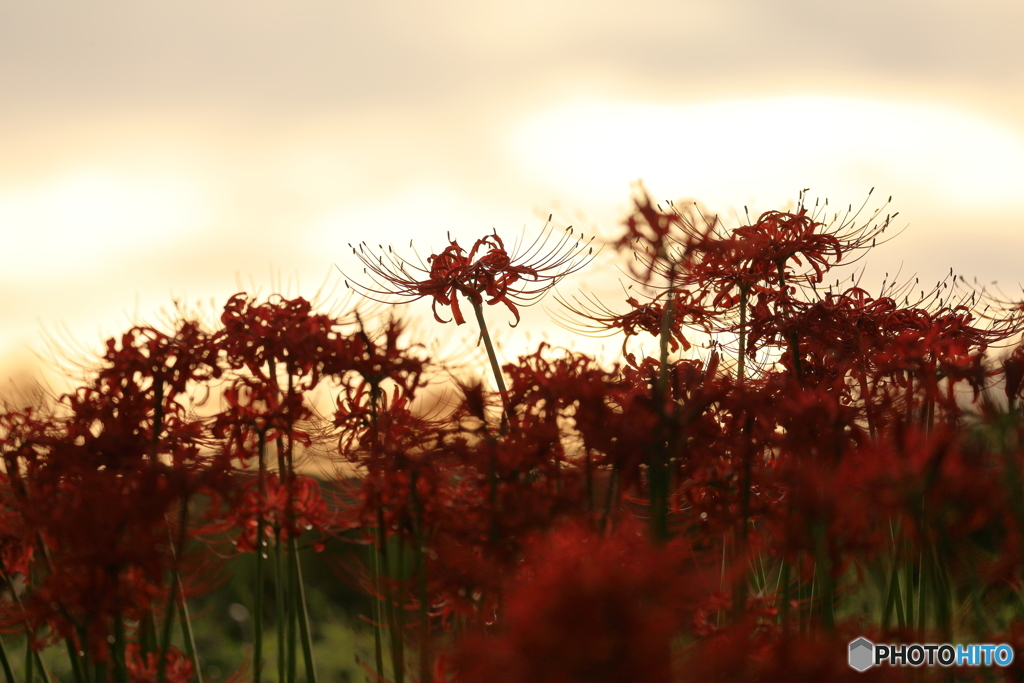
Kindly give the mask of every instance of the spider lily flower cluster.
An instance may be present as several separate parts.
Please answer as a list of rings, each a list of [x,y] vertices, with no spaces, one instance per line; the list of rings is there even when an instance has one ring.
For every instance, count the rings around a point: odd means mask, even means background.
[[[317,623],[309,618],[301,559],[306,551],[338,548],[337,539],[356,540],[360,561],[347,576],[365,596],[372,647],[361,659],[370,680],[444,683],[564,681],[839,681],[854,675],[896,680],[897,671],[882,666],[858,675],[847,666],[849,642],[860,635],[875,643],[984,642],[1018,648],[1024,641],[1018,591],[1024,569],[1024,344],[1013,347],[1024,328],[1024,305],[971,289],[952,272],[933,287],[887,280],[875,295],[836,271],[884,240],[893,216],[828,213],[825,205],[767,212],[731,231],[703,209],[661,207],[640,195],[619,239],[631,280],[624,313],[590,295],[562,296],[561,323],[583,334],[622,334],[622,357],[608,365],[587,354],[547,346],[499,365],[479,311],[501,303],[513,316],[593,258],[590,239],[549,231],[511,255],[496,232],[464,249],[455,241],[417,266],[388,249],[355,248],[367,279],[349,284],[368,298],[395,303],[430,298],[437,321],[466,322],[459,302],[472,305],[488,350],[501,401],[478,380],[460,378],[452,405],[428,412],[448,368],[407,337],[399,321],[343,321],[301,299],[232,297],[212,325],[182,315],[168,330],[140,325],[109,341],[95,376],[49,410],[7,407],[0,414],[0,570],[9,588],[0,595],[0,624],[29,638],[27,665],[50,676],[37,652],[59,643],[74,683],[197,682],[202,667],[190,636],[171,638],[222,556],[251,558],[252,679],[270,679],[262,635],[272,627],[279,638],[278,681],[313,680],[327,673],[314,657]],[[308,475],[303,463],[315,456],[338,472],[331,483]],[[955,671],[956,676],[1021,676],[1019,656],[1005,670]],[[186,407],[189,395],[210,396],[202,415]],[[658,354],[639,353],[638,334],[657,340]],[[327,412],[313,404],[318,390],[334,399]],[[0,647],[5,670],[13,657]]]
[[[404,303],[430,297],[435,320],[445,323],[438,311],[438,306],[451,308],[453,318],[458,326],[466,322],[459,303],[460,294],[475,306],[504,304],[515,318],[514,326],[521,320],[518,307],[533,303],[566,276],[583,268],[593,257],[593,236],[586,238],[568,226],[560,237],[551,230],[549,222],[536,240],[521,251],[515,250],[510,256],[496,231],[477,240],[468,253],[453,239],[441,253],[429,256],[426,264],[415,265],[389,248],[376,253],[364,242],[352,250],[363,264],[370,284],[360,284],[358,280],[347,280],[356,290],[369,297],[387,303]]]

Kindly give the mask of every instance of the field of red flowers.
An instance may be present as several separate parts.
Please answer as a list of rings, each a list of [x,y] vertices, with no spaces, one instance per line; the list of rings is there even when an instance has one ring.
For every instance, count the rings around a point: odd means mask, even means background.
[[[41,652],[53,647],[68,661],[68,683],[202,683],[193,625],[190,603],[223,579],[226,558],[252,555],[252,651],[232,680],[317,681],[302,560],[336,537],[356,544],[361,561],[340,577],[366,594],[373,653],[363,663],[365,680],[485,683],[644,681],[1022,680],[1022,660],[1005,667],[874,667],[861,674],[847,664],[847,645],[858,637],[892,643],[1024,643],[1024,345],[1024,303],[995,298],[953,273],[929,288],[915,280],[884,282],[876,295],[861,289],[851,266],[888,238],[889,215],[804,206],[768,212],[731,231],[695,206],[657,205],[641,194],[616,243],[630,287],[619,302],[555,294],[561,325],[582,334],[624,337],[615,363],[544,344],[513,362],[499,362],[484,310],[511,318],[590,262],[599,245],[571,230],[550,230],[510,251],[496,232],[465,248],[455,241],[422,264],[388,248],[353,247],[365,269],[346,283],[365,299],[395,305],[426,298],[438,322],[466,325],[486,348],[490,372],[457,372],[410,336],[397,317],[317,314],[307,300],[234,295],[214,325],[182,313],[164,328],[138,325],[110,341],[88,382],[53,402],[24,408],[8,402],[0,413],[0,575],[0,624],[4,640],[25,637],[25,650],[0,649],[8,683],[55,680]],[[314,477],[304,461],[330,462],[335,478]],[[261,636],[277,634],[273,667]],[[656,353],[640,355],[638,336]],[[329,411],[313,395],[332,397]]]

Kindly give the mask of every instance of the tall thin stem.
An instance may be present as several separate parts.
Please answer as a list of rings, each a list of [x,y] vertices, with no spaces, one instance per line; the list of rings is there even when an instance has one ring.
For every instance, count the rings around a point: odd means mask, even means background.
[[[196,678],[197,683],[203,683],[203,678],[198,657],[194,632],[191,621],[191,617],[187,601],[187,597],[184,592],[180,577],[176,575],[175,579],[178,584],[180,616],[181,630],[186,652],[192,663]]]
[[[114,635],[111,644],[112,656],[114,667],[114,677],[115,683],[128,683],[128,674],[126,660],[126,647],[127,643],[125,623],[123,614],[119,611],[114,618]]]
[[[430,644],[430,628],[427,591],[426,556],[423,511],[417,490],[417,470],[413,469],[411,473],[411,495],[415,513],[415,521],[414,536],[415,550],[414,555],[418,585],[420,646],[419,669],[420,681],[425,682],[430,680],[431,649]]]
[[[5,647],[2,639],[0,639],[0,663],[2,665],[7,683],[16,683],[14,675],[7,656],[6,647]],[[72,659],[72,664],[74,664],[75,659]],[[79,679],[76,675],[76,681]]]
[[[383,647],[382,638],[382,606],[383,590],[381,561],[383,552],[383,544],[386,539],[386,531],[383,525],[383,502],[378,500],[378,529],[377,539],[372,543],[371,558],[371,570],[374,593],[373,597],[372,608],[376,669],[378,678],[384,681]],[[370,423],[372,452],[371,457],[377,458],[380,445],[378,403],[381,391],[378,383],[372,382],[370,394]],[[368,347],[372,343],[360,326],[362,335]]]
[[[289,537],[289,548],[292,560],[293,583],[293,596],[296,602],[295,609],[299,628],[305,666],[307,683],[317,683],[317,678],[312,648],[311,631],[302,576],[300,558],[295,537]]]
[[[182,499],[181,504],[178,538],[176,542],[170,537],[172,557],[171,580],[171,585],[164,617],[164,623],[158,651],[157,678],[157,683],[165,683],[167,674],[167,654],[170,647],[172,628],[174,622],[180,584],[178,572],[178,559],[183,548],[185,540],[188,520],[188,499]],[[167,534],[170,536],[170,529]]]
[[[736,561],[740,564],[736,572],[733,587],[733,613],[734,621],[741,618],[746,608],[748,589],[748,549],[750,514],[750,502],[752,471],[752,461],[754,454],[754,449],[750,439],[753,427],[753,416],[748,416],[744,426],[744,438],[741,481],[740,486],[740,525],[738,531],[736,554]]]
[[[660,418],[660,433],[651,450],[648,465],[651,529],[652,537],[659,541],[667,540],[669,533],[668,527],[670,480],[670,446],[669,441],[673,426],[672,417],[666,409],[669,395],[669,345],[675,313],[675,301],[674,284],[676,268],[674,262],[669,274],[669,290],[666,304],[661,320],[659,340],[659,375],[653,392]]]
[[[473,307],[495,379],[502,401],[503,409],[500,432],[504,434],[514,419],[506,386],[488,330],[480,303],[472,301]],[[489,501],[491,512],[491,541],[497,541],[499,534],[498,511],[498,479],[496,453],[492,442],[489,451]]]
[[[254,630],[253,657],[253,683],[261,683],[263,652],[262,642],[263,638],[264,543],[265,529],[265,523],[262,507],[262,498],[264,494],[266,473],[265,455],[266,445],[265,434],[264,430],[258,430],[258,480],[257,529],[256,534],[254,612],[253,616]]]
[[[740,286],[740,318],[738,334],[738,352],[737,379],[738,383],[743,383],[745,376],[745,366],[747,331],[747,286]]]
[[[816,557],[816,567],[820,576],[821,614],[824,627],[831,632],[834,628],[834,606],[835,600],[834,579],[832,575],[832,565],[828,551],[827,542],[827,529],[824,522],[819,521],[814,524],[813,528]]]
[[[375,662],[377,675],[380,680],[384,679],[383,662],[383,651],[381,619],[381,587],[379,567],[379,553],[375,541],[370,547],[371,578],[373,586],[372,605],[372,612]]]
[[[24,622],[24,630],[28,646],[26,652],[25,673],[26,683],[31,683],[31,667],[33,658],[41,670],[45,683],[51,683],[50,675],[43,663],[39,652],[31,647],[33,636],[33,632],[27,619]],[[20,610],[23,610],[22,602],[12,578],[7,572],[0,560],[0,572],[7,581],[8,587]],[[74,640],[69,636],[65,641],[69,648],[69,652],[75,652],[72,659],[73,673],[79,670],[73,665],[78,657],[77,652],[74,648]],[[49,554],[44,552],[44,557],[49,564]],[[41,536],[38,541],[42,543]]]
[[[503,431],[513,418],[510,402],[505,382],[485,320],[481,304],[475,301],[471,301],[479,327],[481,336],[484,343],[490,364],[503,404],[503,416],[502,421]]]
[[[404,683],[404,647],[403,634],[400,622],[400,607],[396,604],[390,579],[400,573],[400,565],[392,572],[391,554],[387,550],[387,538],[384,520],[383,508],[378,506],[378,541],[380,549],[380,561],[385,612],[388,624],[390,643],[390,650],[395,683]]]
[[[277,661],[278,680],[283,683],[287,680],[287,673],[288,655],[286,649],[286,630],[283,626],[286,622],[285,607],[287,599],[286,592],[286,574],[284,566],[283,549],[281,542],[276,542],[274,547],[275,577],[275,604],[278,663]],[[273,529],[275,539],[281,538],[279,525],[275,524]]]

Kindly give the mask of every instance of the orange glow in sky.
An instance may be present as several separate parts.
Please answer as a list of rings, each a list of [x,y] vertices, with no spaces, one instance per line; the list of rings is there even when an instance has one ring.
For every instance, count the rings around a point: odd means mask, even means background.
[[[1024,47],[1016,34],[1024,22],[1024,4],[999,0],[975,3],[870,0],[860,3],[730,0],[572,3],[374,2],[191,0],[161,6],[119,0],[98,5],[0,0],[0,228],[6,257],[0,273],[0,384],[26,370],[43,331],[64,327],[89,348],[136,320],[151,320],[175,298],[222,302],[240,286],[310,296],[340,268],[352,269],[348,242],[417,244],[421,255],[446,245],[446,232],[468,244],[493,227],[513,235],[538,230],[551,212],[556,223],[612,235],[640,179],[656,199],[694,198],[726,216],[790,206],[803,187],[837,207],[861,203],[872,186],[879,204],[891,195],[905,233],[879,253],[874,268],[938,278],[951,267],[1018,294],[1024,238]],[[536,311],[527,321],[534,331],[553,327]]]

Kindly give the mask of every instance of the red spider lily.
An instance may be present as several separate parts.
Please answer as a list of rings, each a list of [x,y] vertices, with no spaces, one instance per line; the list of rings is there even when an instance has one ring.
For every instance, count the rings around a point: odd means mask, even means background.
[[[171,334],[149,327],[135,326],[121,336],[120,346],[113,337],[107,341],[103,364],[94,380],[61,399],[74,417],[57,421],[68,439],[77,441],[85,447],[78,452],[83,461],[74,464],[89,467],[130,468],[137,459],[167,457],[177,464],[196,461],[200,447],[211,445],[201,423],[189,416],[183,404],[176,399],[187,387],[220,377],[221,371],[216,362],[217,350],[215,339],[201,330],[196,322],[180,321]]]
[[[819,681],[906,677],[890,666],[858,674],[845,665],[845,645],[859,634],[881,642],[1020,641],[1024,628],[1012,621],[1024,565],[1024,435],[1019,406],[1024,384],[1024,351],[1019,346],[1000,364],[988,364],[984,354],[1024,328],[1024,309],[944,281],[912,303],[905,285],[883,285],[881,294],[823,284],[830,268],[850,262],[882,232],[806,209],[768,213],[730,233],[695,210],[665,210],[639,199],[622,245],[636,249],[633,277],[650,285],[651,297],[629,292],[622,314],[584,295],[573,299],[576,331],[659,337],[665,351],[685,351],[697,333],[733,337],[756,371],[727,373],[729,348],[717,346],[706,362],[626,353],[609,367],[584,354],[541,347],[496,370],[503,379],[499,428],[496,397],[477,377],[457,379],[448,413],[423,414],[439,368],[393,319],[376,330],[343,326],[302,299],[232,297],[215,334],[183,320],[166,332],[139,325],[109,342],[97,377],[63,398],[53,411],[0,409],[0,577],[14,583],[0,598],[0,629],[23,631],[38,649],[62,637],[92,665],[125,656],[129,681],[153,683],[162,667],[169,683],[196,675],[173,647],[160,668],[150,636],[179,574],[185,598],[202,577],[194,557],[180,552],[197,524],[251,552],[270,542],[288,558],[300,533],[345,531],[376,558],[372,568],[351,571],[375,605],[373,624],[395,680],[402,678],[411,640],[421,656],[415,680],[479,680]],[[461,324],[467,298],[475,310],[501,301],[512,312],[590,258],[574,237],[538,243],[521,257],[509,256],[496,233],[463,250],[453,241],[418,271],[397,256],[361,251],[376,298],[406,301],[429,296],[439,320],[446,305]],[[294,462],[327,435],[338,439],[336,487],[298,474]],[[196,386],[221,396],[221,413],[201,420],[186,410],[183,395]],[[333,433],[317,414],[309,392],[328,383],[336,394]],[[113,652],[108,640],[125,623],[126,652]],[[991,398],[1002,377],[1011,411]],[[285,577],[280,596],[302,595],[297,583]],[[252,615],[269,616],[259,589]],[[269,555],[252,558],[259,578]]]
[[[741,246],[740,267],[749,264],[747,268],[763,281],[783,278],[788,282],[792,282],[795,274],[787,268],[790,260],[802,266],[801,256],[814,271],[814,276],[807,275],[809,279],[819,283],[823,281],[824,274],[833,264],[841,261],[844,248],[841,240],[837,236],[820,231],[825,225],[807,216],[807,210],[802,208],[796,214],[773,211],[763,213],[754,225],[736,228],[731,237]]]
[[[548,528],[562,517],[583,510],[582,470],[566,457],[560,430],[554,421],[535,411],[528,411],[522,418],[522,424],[502,439],[480,439],[466,449],[462,456],[478,476],[476,482],[489,494],[482,519],[491,525],[489,532],[501,558],[512,560],[519,548],[519,540],[534,531]]]
[[[727,235],[715,216],[708,216],[695,204],[682,213],[673,203],[667,212],[653,205],[647,195],[634,199],[635,211],[626,222],[626,233],[617,245],[621,248],[630,248],[641,267],[635,272],[641,282],[649,283],[655,275],[669,279],[671,287],[681,284],[697,284],[699,288],[718,291],[722,296],[732,287],[748,287],[760,281],[778,281],[780,277],[791,283],[821,282],[825,272],[842,260],[845,255],[865,250],[876,244],[896,214],[888,215],[876,222],[884,206],[876,210],[865,225],[859,227],[856,222],[864,207],[826,221],[820,220],[824,207],[811,212],[801,204],[795,212],[767,211],[752,225],[739,227]],[[788,265],[790,260],[801,266],[805,260],[814,274],[793,272]]]
[[[135,378],[152,378],[153,390],[163,392],[159,395],[169,399],[184,392],[188,383],[219,378],[222,371],[216,362],[218,349],[212,336],[202,331],[197,322],[184,320],[179,322],[175,331],[169,335],[151,327],[135,326],[122,335],[119,349],[114,338],[107,341],[107,348],[102,360],[107,365],[97,374],[101,383],[119,383],[124,387]]]
[[[602,336],[621,330],[624,335],[622,354],[626,356],[626,345],[629,338],[645,332],[655,337],[660,337],[664,318],[667,314],[666,308],[671,307],[672,319],[669,323],[669,350],[674,353],[681,348],[686,352],[693,346],[684,333],[684,328],[701,328],[706,332],[709,327],[709,321],[714,312],[712,308],[703,304],[703,294],[689,290],[675,290],[669,303],[667,292],[662,292],[646,303],[642,303],[635,297],[627,297],[626,301],[633,309],[620,315],[592,297],[586,297],[586,303],[573,296],[573,304],[562,298],[555,299],[574,316],[563,318],[561,322],[566,329],[596,336]]]
[[[314,478],[300,475],[293,475],[287,485],[281,483],[276,473],[270,473],[266,478],[263,491],[259,491],[256,480],[252,480],[242,487],[232,507],[231,515],[235,526],[241,530],[235,542],[241,552],[255,552],[257,545],[258,518],[262,517],[266,524],[265,531],[275,528],[279,530],[278,543],[290,537],[296,538],[306,531],[317,531],[321,533],[332,527],[334,521],[321,494],[319,484]]]
[[[154,651],[144,655],[138,643],[130,643],[127,648],[126,659],[127,669],[133,683],[155,683],[162,681],[169,683],[189,683],[192,679],[194,672],[194,668],[191,660],[177,648],[173,646],[169,647],[164,662],[163,679],[158,676],[158,670],[160,655]]]
[[[646,456],[644,446],[657,438],[657,412],[653,410],[648,382],[635,382],[616,368],[610,371],[600,368],[593,359],[583,354],[567,352],[553,358],[549,356],[547,344],[542,344],[537,352],[504,367],[512,381],[510,392],[511,401],[535,429],[557,429],[575,445],[574,463],[577,468],[591,468],[590,475],[585,472],[576,474],[591,477],[595,468],[609,466],[622,480],[622,488],[627,490],[641,481],[641,467]],[[546,467],[560,469],[565,466],[553,460]],[[564,458],[561,444],[552,453]],[[550,430],[544,437],[554,447]]]
[[[687,554],[675,548],[655,548],[634,525],[627,525],[606,539],[578,527],[563,528],[534,544],[506,601],[505,615],[495,636],[467,639],[462,643],[460,679],[469,683],[480,681],[535,681],[539,683],[577,681],[644,681],[659,683],[674,680],[671,641],[700,585],[691,569],[687,581],[679,579]]]
[[[305,388],[312,388],[319,381],[323,359],[331,355],[331,349],[338,336],[331,330],[338,323],[328,315],[312,314],[312,305],[302,297],[290,300],[274,296],[267,302],[259,305],[244,293],[237,293],[229,300],[221,317],[224,329],[220,345],[225,351],[228,364],[234,369],[246,368],[255,376],[277,383],[277,378],[270,375],[268,368],[276,364],[285,369],[289,375],[309,377]]]
[[[338,399],[334,425],[340,428],[339,453],[347,459],[366,468],[371,472],[382,466],[395,470],[406,470],[424,458],[431,444],[436,444],[450,428],[443,427],[441,422],[436,422],[417,415],[412,411],[412,402],[408,393],[397,387],[392,392],[382,391],[374,397],[367,382],[354,385],[347,385]]]
[[[245,376],[235,378],[231,385],[224,390],[223,397],[227,407],[216,416],[211,425],[212,433],[223,440],[220,452],[230,460],[237,459],[244,468],[249,466],[253,458],[257,456],[257,442],[262,439],[263,444],[271,443],[279,437],[287,437],[289,441],[309,446],[311,438],[307,431],[295,427],[296,423],[310,417],[312,413],[302,394],[297,392],[285,393],[259,379]]]
[[[117,431],[128,426],[112,417],[118,404],[129,414],[134,413],[128,404],[90,402],[86,411],[81,410],[21,443],[22,452],[32,452],[33,458],[8,457],[18,471],[24,470],[8,499],[24,525],[26,546],[41,549],[46,570],[25,595],[24,608],[13,611],[15,621],[37,627],[47,623],[54,637],[77,637],[76,630],[90,624],[88,648],[93,656],[106,657],[108,628],[116,618],[138,619],[149,610],[164,604],[169,569],[179,565],[180,543],[185,538],[188,502],[203,491],[216,500],[229,487],[222,462],[199,454],[194,429],[179,433],[177,421],[167,421],[166,441],[158,444],[157,453],[169,460],[147,458],[151,444],[117,436]]]
[[[696,249],[714,236],[719,227],[717,216],[707,217],[697,205],[688,206],[685,214],[670,204],[670,211],[664,211],[650,200],[645,192],[634,198],[634,211],[625,221],[626,234],[615,244],[620,250],[629,249],[634,253],[634,263],[630,263],[634,277],[643,284],[649,284],[657,276],[669,279],[671,287],[679,272],[686,267]]]
[[[399,342],[405,330],[404,324],[396,318],[390,318],[373,337],[361,328],[359,332],[346,337],[340,337],[330,350],[331,354],[324,360],[324,372],[348,383],[350,375],[357,375],[366,386],[380,388],[389,381],[398,385],[411,400],[418,389],[423,386],[425,373],[430,366],[430,360],[422,354],[422,346],[400,347]]]
[[[140,325],[108,343],[102,366],[95,379],[62,398],[57,414],[7,413],[0,426],[6,470],[13,475],[4,499],[21,524],[9,524],[10,532],[22,527],[26,550],[42,560],[42,572],[25,572],[28,567],[5,551],[5,564],[26,576],[26,591],[17,604],[5,609],[5,622],[24,627],[30,634],[50,632],[39,644],[40,648],[61,637],[74,641],[95,661],[106,661],[110,654],[107,638],[114,623],[142,618],[167,602],[168,574],[173,568],[181,569],[180,556],[187,534],[188,502],[202,492],[216,500],[228,487],[225,462],[203,451],[214,443],[205,423],[190,416],[176,397],[190,385],[220,375],[210,337],[186,320],[171,335]]]
[[[571,226],[556,241],[546,225],[540,237],[521,253],[508,254],[501,238],[495,232],[476,241],[468,253],[453,240],[441,253],[429,256],[427,267],[417,266],[399,256],[389,247],[386,254],[377,254],[364,243],[352,251],[363,263],[372,284],[364,285],[349,279],[353,287],[369,298],[390,303],[406,303],[426,297],[431,297],[434,317],[439,323],[447,322],[438,314],[438,306],[450,306],[455,323],[460,325],[465,322],[459,303],[459,294],[465,297],[475,306],[480,306],[485,300],[488,305],[503,303],[515,317],[514,327],[520,320],[518,306],[529,305],[541,297],[564,277],[582,268],[593,258],[592,237],[574,236]]]
[[[788,283],[821,283],[827,271],[844,260],[850,264],[849,255],[865,251],[884,240],[884,232],[898,213],[880,216],[888,202],[874,211],[863,225],[857,225],[857,220],[873,194],[873,187],[864,203],[856,212],[850,206],[845,214],[836,213],[830,220],[824,216],[827,201],[820,208],[817,203],[813,211],[805,207],[803,194],[795,212],[766,211],[752,225],[737,227],[723,244],[702,245],[708,252],[710,262],[722,265],[729,263],[737,270],[756,275],[760,281],[783,280]],[[808,267],[814,272],[789,270],[789,261]]]
[[[105,658],[107,630],[116,618],[140,619],[145,612],[162,606],[167,591],[166,574],[176,563],[172,540],[181,532],[167,522],[169,517],[179,518],[176,509],[188,495],[187,489],[196,486],[162,471],[165,466],[144,464],[138,471],[118,474],[105,471],[65,478],[57,485],[33,485],[21,504],[22,515],[46,550],[48,573],[31,588],[24,600],[24,610],[15,610],[16,623],[31,623],[35,629],[48,624],[53,637],[76,637],[76,629],[91,625],[88,647],[95,657]]]

